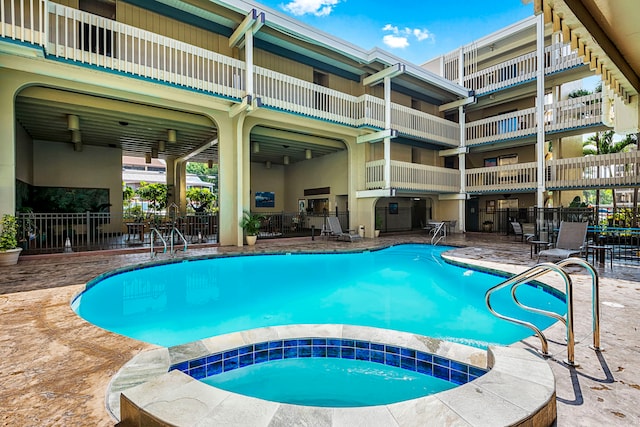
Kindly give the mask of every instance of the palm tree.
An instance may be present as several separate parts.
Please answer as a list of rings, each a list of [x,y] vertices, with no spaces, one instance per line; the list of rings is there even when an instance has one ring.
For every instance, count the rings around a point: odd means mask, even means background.
[[[627,151],[629,146],[637,144],[637,138],[635,134],[629,134],[624,139],[617,141],[613,141],[614,131],[606,131],[604,132],[597,132],[588,138],[583,144],[583,155],[593,155],[617,153]],[[616,207],[615,188],[612,187],[613,210],[616,211]],[[599,188],[596,191],[596,208],[599,209]],[[599,173],[599,169],[598,167],[597,173]]]

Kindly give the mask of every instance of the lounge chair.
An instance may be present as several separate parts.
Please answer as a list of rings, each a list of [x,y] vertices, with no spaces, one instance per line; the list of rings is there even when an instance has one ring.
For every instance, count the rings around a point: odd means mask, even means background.
[[[342,230],[338,217],[327,217],[327,228],[322,232],[329,237],[334,237],[338,240],[345,241],[351,241],[360,240],[363,238],[354,230],[350,230],[346,233]]]
[[[549,257],[560,258],[564,259],[577,254],[581,254],[584,251],[588,224],[587,222],[571,222],[561,221],[556,243],[554,247],[540,251],[538,254],[538,262],[542,256]]]
[[[516,239],[520,237],[520,241],[528,241],[534,237],[536,235],[532,234],[524,233],[523,230],[522,225],[518,222],[511,222],[511,225],[515,235]]]

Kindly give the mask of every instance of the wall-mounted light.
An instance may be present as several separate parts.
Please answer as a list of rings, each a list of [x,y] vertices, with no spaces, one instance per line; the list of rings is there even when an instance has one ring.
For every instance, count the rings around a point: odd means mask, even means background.
[[[310,149],[306,149],[305,152],[305,158],[308,160],[312,158],[312,153]]]
[[[150,164],[151,162],[151,153],[147,152],[146,154],[145,152],[145,163]]]
[[[80,129],[79,124],[79,117],[76,115],[68,115],[68,130],[75,131]]]
[[[283,158],[283,164],[285,165],[289,165],[290,159],[288,155],[285,155]]]
[[[176,143],[177,141],[177,135],[176,130],[170,129],[167,132],[167,141],[170,143]]]
[[[161,140],[159,140],[158,143],[158,151],[160,152],[164,152],[166,148],[166,144],[165,141]]]
[[[265,168],[267,169],[271,169],[271,161],[266,161],[265,164]]]
[[[254,142],[253,145],[253,153],[259,153],[260,151],[260,146],[258,142]]]
[[[81,133],[79,130],[73,130],[72,132],[71,141],[74,145],[74,151],[79,152],[83,151],[83,146],[82,142]]]

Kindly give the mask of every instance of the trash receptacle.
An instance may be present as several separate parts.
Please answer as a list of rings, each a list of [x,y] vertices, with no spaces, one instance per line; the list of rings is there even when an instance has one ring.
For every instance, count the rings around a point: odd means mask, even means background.
[[[363,225],[359,225],[358,229],[358,233],[363,239],[365,236],[365,226]]]

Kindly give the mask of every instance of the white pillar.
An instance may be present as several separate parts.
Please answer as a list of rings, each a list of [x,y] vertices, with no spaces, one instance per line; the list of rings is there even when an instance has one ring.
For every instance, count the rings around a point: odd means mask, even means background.
[[[254,73],[253,64],[253,32],[250,28],[245,34],[245,63],[246,71],[245,69],[246,77],[246,94],[252,96],[254,95],[253,73]]]
[[[538,174],[537,179],[537,191],[536,204],[538,208],[544,207],[545,175],[544,148],[545,141],[544,120],[544,97],[545,93],[544,88],[544,14],[538,14],[536,22],[537,46],[537,73],[536,77],[537,81],[536,111],[537,127],[536,157]]]
[[[384,92],[385,114],[385,130],[391,129],[391,81],[390,77],[384,77]],[[390,163],[391,159],[390,138],[384,138],[384,171],[385,188],[391,188],[391,168]]]
[[[16,191],[15,187],[16,173],[16,163],[15,108],[14,104],[15,94],[15,86],[5,81],[5,84],[0,85],[0,113],[0,217],[4,214],[15,214],[16,208]]]
[[[458,159],[460,175],[460,194],[464,195],[464,197],[458,204],[458,226],[461,231],[466,231],[465,216],[466,218],[466,154],[463,152],[458,154]],[[462,149],[466,147],[466,114],[463,106],[458,107],[460,133],[459,146]],[[459,54],[459,84],[464,87],[464,56],[463,49],[461,46]]]

